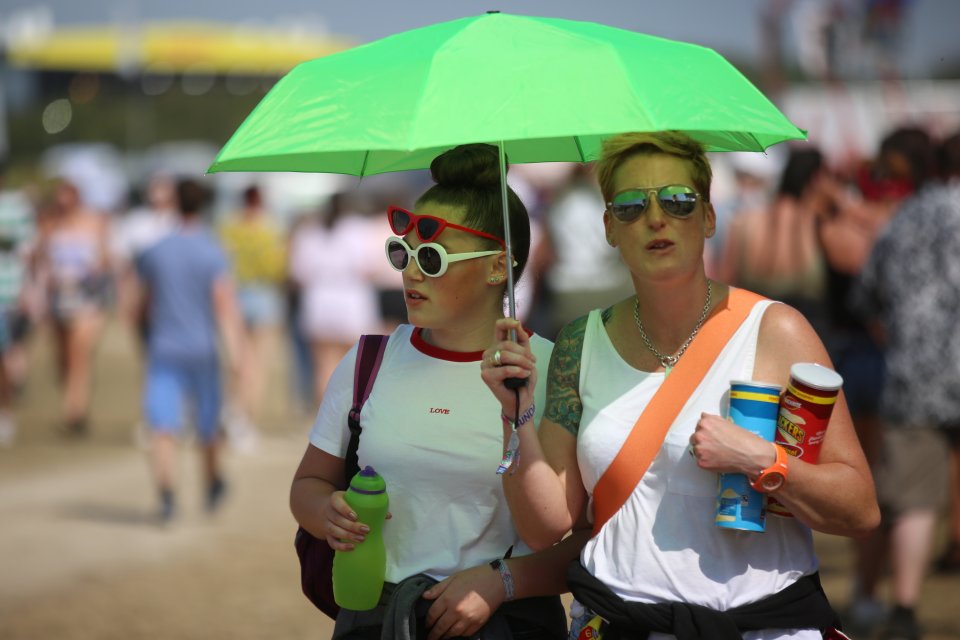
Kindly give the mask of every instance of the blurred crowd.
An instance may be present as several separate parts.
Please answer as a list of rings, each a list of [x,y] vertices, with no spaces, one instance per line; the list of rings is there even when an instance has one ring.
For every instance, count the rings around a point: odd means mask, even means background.
[[[924,317],[909,315],[923,305],[909,299],[905,312],[889,294],[897,287],[919,291],[932,280],[960,292],[960,223],[936,225],[931,237],[921,235],[930,225],[897,220],[908,215],[960,219],[960,137],[937,139],[920,125],[889,130],[873,157],[831,160],[811,142],[771,149],[767,154],[713,154],[718,231],[706,249],[710,277],[783,301],[802,311],[824,339],[839,374],[864,448],[876,469],[889,465],[888,432],[904,431],[891,407],[905,404],[890,381],[900,374],[902,354],[923,350],[905,324],[923,322],[927,338],[956,314],[948,295],[937,289]],[[266,378],[275,362],[289,363],[288,398],[308,418],[318,406],[333,368],[362,333],[387,333],[406,318],[401,279],[384,258],[383,242],[390,233],[384,211],[389,203],[411,208],[417,174],[390,187],[342,189],[294,216],[277,216],[259,183],[249,182],[219,215],[202,205],[198,220],[224,258],[233,302],[215,319],[237,329],[219,333],[228,346],[223,364],[226,393],[216,419],[228,443],[240,450],[255,452],[261,431]],[[185,229],[181,178],[158,172],[117,211],[100,211],[84,200],[78,178],[57,177],[45,183],[0,187],[0,446],[15,446],[17,431],[13,410],[30,368],[30,340],[53,337],[62,399],[60,428],[65,439],[95,436],[98,426],[90,406],[96,348],[108,320],[121,320],[138,346],[141,367],[148,362],[157,283],[150,253]],[[529,267],[517,287],[517,313],[530,328],[551,339],[571,319],[631,294],[630,276],[605,238],[601,218],[604,206],[589,165],[559,164],[514,167],[509,180],[531,212],[533,242]],[[959,412],[947,401],[941,413],[918,426],[932,433],[952,476],[935,476],[920,509],[890,507],[878,539],[861,542],[849,623],[868,629],[893,618],[875,590],[885,564],[875,561],[877,550],[889,547],[894,613],[910,625],[928,565],[940,571],[960,571]],[[931,357],[933,369],[945,369],[942,359],[960,361],[955,338],[933,336],[943,341]],[[946,244],[925,272],[905,267],[936,243]],[[948,498],[951,508],[946,545],[936,544],[935,528]],[[926,469],[931,459],[922,453],[902,464]],[[148,423],[149,406],[145,391],[144,417],[131,416],[131,423]],[[271,348],[284,343],[286,354]],[[913,441],[920,429],[907,430]]]

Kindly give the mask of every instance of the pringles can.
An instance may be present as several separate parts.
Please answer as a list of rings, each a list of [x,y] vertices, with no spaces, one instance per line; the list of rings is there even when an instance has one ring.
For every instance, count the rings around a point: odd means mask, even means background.
[[[775,442],[783,447],[788,454],[812,464],[817,464],[829,421],[843,382],[842,377],[832,369],[813,363],[797,363],[791,367],[789,383],[780,403]],[[768,501],[768,510],[771,514],[783,517],[794,517],[776,498],[770,497]]]
[[[781,387],[775,384],[747,381],[731,381],[728,417],[736,424],[769,441],[774,441],[779,409]],[[766,496],[752,488],[745,474],[725,473],[719,475],[717,505],[715,517],[716,526],[725,528],[761,532],[765,530]]]

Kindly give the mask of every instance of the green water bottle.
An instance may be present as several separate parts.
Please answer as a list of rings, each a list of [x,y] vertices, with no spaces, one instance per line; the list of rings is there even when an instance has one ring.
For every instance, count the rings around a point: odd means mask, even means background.
[[[370,528],[363,542],[353,541],[354,550],[345,552],[337,551],[334,557],[332,577],[335,602],[342,608],[361,611],[375,608],[379,602],[384,582],[386,563],[386,556],[382,533],[388,509],[388,499],[385,480],[369,465],[354,476],[344,498],[357,515],[359,521]]]

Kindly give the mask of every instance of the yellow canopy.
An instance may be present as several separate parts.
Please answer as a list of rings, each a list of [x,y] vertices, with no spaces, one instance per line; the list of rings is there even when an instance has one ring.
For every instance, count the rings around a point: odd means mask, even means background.
[[[134,70],[147,73],[224,73],[258,75],[282,75],[300,62],[324,56],[353,46],[352,42],[333,36],[311,37],[274,28],[197,22],[166,22],[126,28],[117,25],[70,27],[60,28],[43,37],[8,44],[8,59],[12,65],[27,68],[70,71],[113,72],[120,70]]]

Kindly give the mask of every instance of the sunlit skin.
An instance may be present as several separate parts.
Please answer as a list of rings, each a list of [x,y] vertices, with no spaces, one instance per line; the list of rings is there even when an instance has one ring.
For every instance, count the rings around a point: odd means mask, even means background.
[[[635,280],[639,279],[665,284],[678,278],[688,279],[698,274],[698,263],[696,256],[702,254],[706,238],[712,237],[716,229],[716,216],[712,205],[701,197],[696,209],[689,218],[679,219],[666,214],[654,199],[638,219],[629,223],[622,223],[611,216],[609,212],[603,213],[607,237],[612,246],[621,248],[621,253]],[[633,156],[620,165],[614,173],[614,193],[633,187],[652,188],[674,184],[685,185],[695,188],[688,163],[674,156],[663,154]],[[648,246],[655,241],[666,241],[663,248]]]
[[[402,274],[405,299],[409,323],[424,329],[423,337],[431,345],[454,351],[479,351],[488,345],[491,323],[503,315],[499,286],[493,287],[489,284],[490,277],[503,274],[504,253],[451,263],[446,273],[438,278],[424,276],[415,260],[411,260]],[[449,254],[485,250],[491,248],[483,239],[461,230],[447,227],[432,241],[443,246]],[[414,214],[435,216],[462,226],[465,212],[463,208],[429,202],[417,206]],[[404,239],[414,251],[422,242],[412,230]]]
[[[87,305],[66,321],[57,320],[54,325],[61,379],[64,386],[63,409],[68,433],[80,433],[88,412],[94,373],[93,364],[94,352],[106,319],[103,308],[99,305]],[[69,181],[58,183],[54,196],[54,217],[40,229],[38,256],[40,270],[49,272],[53,267],[48,249],[55,237],[88,238],[96,247],[97,255],[96,263],[91,265],[89,276],[107,274],[110,269],[110,254],[108,248],[108,216],[98,214],[83,202],[78,187]],[[51,281],[47,285],[55,289],[65,283]]]

